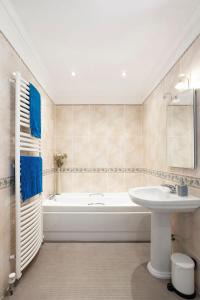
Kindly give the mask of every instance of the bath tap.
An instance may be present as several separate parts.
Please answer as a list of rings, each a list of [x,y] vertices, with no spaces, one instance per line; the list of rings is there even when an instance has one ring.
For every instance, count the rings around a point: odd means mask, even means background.
[[[55,195],[54,194],[50,194],[48,197],[49,200],[54,200]]]
[[[166,187],[170,189],[170,193],[176,193],[176,186],[174,185],[167,184],[163,184],[160,186]]]

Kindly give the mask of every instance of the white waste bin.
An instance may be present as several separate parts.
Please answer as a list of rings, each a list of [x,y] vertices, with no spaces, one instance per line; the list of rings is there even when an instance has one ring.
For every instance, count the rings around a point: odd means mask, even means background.
[[[175,253],[171,255],[172,271],[172,286],[174,291],[180,296],[181,296],[186,299],[191,299],[195,298],[195,294],[194,275],[195,262],[188,256],[184,254],[180,253]]]

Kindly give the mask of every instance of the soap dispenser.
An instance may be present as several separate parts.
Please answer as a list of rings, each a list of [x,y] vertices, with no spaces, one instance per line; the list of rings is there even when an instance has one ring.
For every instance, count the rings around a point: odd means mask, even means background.
[[[183,178],[181,178],[180,183],[177,187],[178,196],[183,197],[189,196],[188,195],[188,187]]]

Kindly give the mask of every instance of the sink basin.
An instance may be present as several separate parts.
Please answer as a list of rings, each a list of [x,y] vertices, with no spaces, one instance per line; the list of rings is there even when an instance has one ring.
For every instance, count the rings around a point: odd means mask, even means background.
[[[150,273],[155,277],[163,279],[167,279],[171,277],[171,265],[170,261],[171,253],[171,213],[176,212],[181,213],[188,212],[192,212],[200,206],[200,199],[193,196],[181,197],[176,194],[170,193],[170,189],[166,187],[158,186],[151,186],[147,187],[143,187],[135,188],[129,190],[129,195],[133,202],[140,205],[150,209],[152,211],[151,218],[151,259],[147,266]]]
[[[198,208],[200,205],[200,199],[196,197],[193,196],[181,197],[176,194],[174,194],[170,193],[170,189],[166,187],[158,186],[151,186],[149,187],[142,187],[134,188],[129,190],[129,194],[133,202],[142,206],[149,208],[150,210],[164,212],[191,212]]]

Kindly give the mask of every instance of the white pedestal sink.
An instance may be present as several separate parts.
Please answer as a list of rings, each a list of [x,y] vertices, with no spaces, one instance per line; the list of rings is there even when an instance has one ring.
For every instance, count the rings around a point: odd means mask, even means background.
[[[170,189],[166,187],[158,186],[150,186],[148,187],[144,187],[134,188],[129,190],[129,194],[133,202],[140,205],[150,209],[152,211],[151,220],[151,259],[147,266],[150,273],[157,278],[166,279],[171,277],[171,266],[170,262],[171,250],[171,228],[170,219],[171,213],[176,212],[191,212],[200,207],[200,199],[194,196],[180,197],[176,194],[170,193]]]

